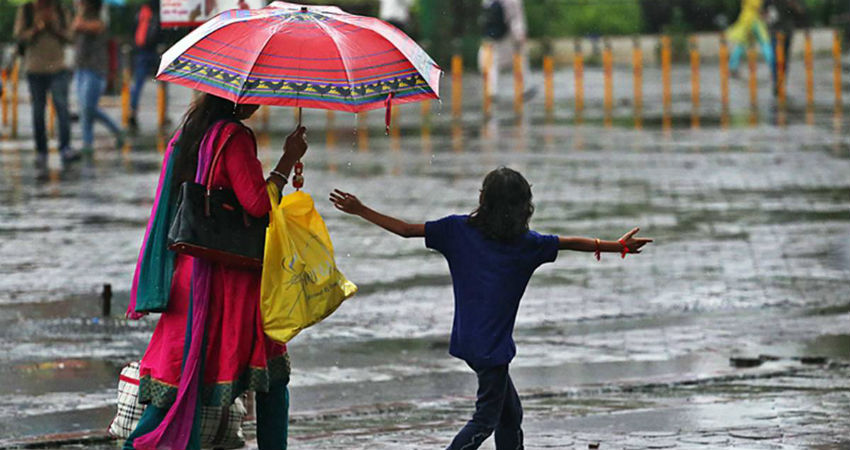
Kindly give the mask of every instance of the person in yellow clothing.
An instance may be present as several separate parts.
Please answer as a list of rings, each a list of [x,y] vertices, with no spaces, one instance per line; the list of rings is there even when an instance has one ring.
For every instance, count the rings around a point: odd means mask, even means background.
[[[762,18],[762,12],[763,0],[742,0],[741,12],[737,20],[726,32],[726,36],[733,48],[729,63],[729,69],[732,74],[737,74],[738,67],[742,56],[750,40],[754,38],[757,40],[762,52],[763,56],[769,67],[773,67],[773,52],[767,28]]]

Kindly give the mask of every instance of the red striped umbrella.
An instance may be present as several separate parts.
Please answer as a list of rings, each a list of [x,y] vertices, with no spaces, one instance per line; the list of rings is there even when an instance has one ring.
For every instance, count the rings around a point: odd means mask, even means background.
[[[262,9],[225,11],[194,30],[164,53],[156,79],[172,82],[222,97],[238,103],[317,108],[356,112],[387,106],[397,104],[439,98],[439,81],[442,71],[418,44],[401,31],[379,19],[349,14],[336,7],[302,5],[277,1]]]

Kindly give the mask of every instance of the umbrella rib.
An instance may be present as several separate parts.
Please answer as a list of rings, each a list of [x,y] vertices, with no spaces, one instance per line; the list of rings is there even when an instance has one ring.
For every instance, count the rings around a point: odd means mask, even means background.
[[[242,80],[241,84],[237,93],[237,101],[233,102],[238,104],[238,100],[242,97],[244,87],[249,77],[252,73],[255,66],[260,57],[272,39],[281,28],[286,22],[290,21],[292,16],[288,16],[286,20],[277,25],[274,31],[270,33],[268,37],[259,50],[256,54],[253,61],[251,62],[249,71],[246,77]]]
[[[340,48],[339,44],[334,38],[333,33],[339,33],[338,31],[317,20],[316,22],[318,26],[324,30],[326,34],[330,37],[331,42],[336,49],[340,60],[342,64],[345,71],[345,76],[346,82],[348,86],[353,88],[353,84],[351,80],[351,74],[345,58],[343,57],[341,48]],[[352,88],[351,92],[352,96],[356,93],[354,91]]]

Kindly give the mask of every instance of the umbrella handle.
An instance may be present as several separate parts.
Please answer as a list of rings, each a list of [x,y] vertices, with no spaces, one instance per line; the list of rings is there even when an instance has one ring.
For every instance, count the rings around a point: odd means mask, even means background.
[[[297,127],[296,129],[300,128],[302,125],[302,107],[298,107],[296,112],[297,120]]]
[[[297,189],[295,190],[300,190],[303,186],[304,182],[303,171],[303,164],[300,160],[295,163],[293,168],[294,174],[292,181],[292,185]]]

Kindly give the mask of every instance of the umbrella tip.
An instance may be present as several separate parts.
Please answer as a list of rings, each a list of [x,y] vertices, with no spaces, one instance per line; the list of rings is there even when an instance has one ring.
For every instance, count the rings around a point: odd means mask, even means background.
[[[308,11],[306,6],[302,6],[301,8],[301,12],[305,12],[306,13]]]

